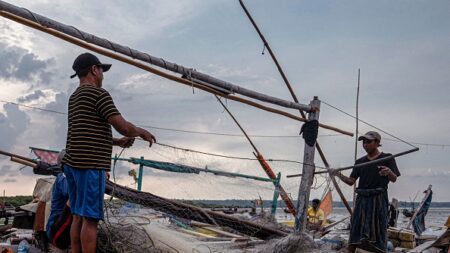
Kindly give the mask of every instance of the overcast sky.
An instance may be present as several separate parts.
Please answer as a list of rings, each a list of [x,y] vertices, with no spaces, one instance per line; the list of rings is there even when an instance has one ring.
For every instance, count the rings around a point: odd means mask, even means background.
[[[421,151],[396,159],[402,175],[389,189],[390,196],[401,200],[420,199],[422,190],[432,183],[436,201],[450,201],[450,122],[447,117],[450,113],[450,49],[450,1],[266,1],[246,0],[246,5],[276,54],[301,102],[307,104],[314,96],[351,114],[355,114],[357,74],[361,68],[361,81],[359,114],[360,118],[406,141],[417,143]],[[82,30],[133,48],[259,92],[290,100],[290,95],[267,52],[262,55],[263,45],[237,1],[186,1],[79,1],[15,0],[14,4]],[[68,98],[78,85],[76,79],[70,79],[72,63],[76,56],[86,50],[0,17],[0,99],[66,113]],[[110,91],[117,106],[126,119],[140,125],[195,131],[240,134],[239,130],[212,95],[172,82],[117,61],[100,56],[101,61],[113,63],[113,67],[105,75],[104,88]],[[67,128],[66,115],[36,110],[2,102],[0,106],[0,149],[31,157],[29,146],[57,149],[64,148]],[[222,178],[211,175],[184,175],[145,169],[144,190],[170,198],[255,198],[259,195],[270,200],[273,188],[270,184],[235,178]],[[265,177],[257,162],[217,158],[174,150],[156,145],[149,150],[143,142],[136,142],[135,146],[123,153],[124,157],[134,156]],[[228,137],[177,132],[149,128],[160,143],[208,152],[235,156],[252,157],[252,149],[243,137]],[[250,135],[297,136],[301,126],[299,122],[227,100],[227,105]],[[0,190],[6,190],[7,195],[31,195],[36,177],[31,171],[0,157]],[[253,137],[254,142],[265,157],[303,161],[303,143],[299,137]],[[332,167],[351,165],[354,161],[354,139],[321,129],[319,133],[319,141]],[[322,103],[320,122],[354,132],[355,120]],[[299,178],[287,179],[286,175],[302,172],[299,164],[273,162],[274,171],[283,173],[282,183],[295,199],[298,192]],[[382,133],[383,152],[398,153],[411,148]],[[120,184],[129,185],[133,182],[126,172],[136,165],[118,163],[115,169],[116,179]],[[319,187],[324,178],[318,178],[311,197],[320,197],[324,188]],[[351,199],[351,188],[341,184],[347,197]],[[360,123],[360,133],[374,128]],[[359,144],[358,156],[365,155]],[[320,159],[316,159],[316,165],[322,166]]]

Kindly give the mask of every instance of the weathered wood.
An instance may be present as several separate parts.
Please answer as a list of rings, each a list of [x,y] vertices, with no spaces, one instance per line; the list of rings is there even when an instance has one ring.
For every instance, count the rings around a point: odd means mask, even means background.
[[[313,146],[309,146],[305,141],[304,149],[303,170],[304,175],[301,179],[299,190],[297,208],[297,214],[295,217],[295,233],[298,234],[305,230],[306,226],[307,213],[308,203],[309,205],[310,190],[314,180],[314,175],[315,167],[314,163],[315,149],[315,141]],[[310,106],[317,109],[309,113],[308,120],[318,120],[319,118],[320,101],[316,97],[310,102]]]

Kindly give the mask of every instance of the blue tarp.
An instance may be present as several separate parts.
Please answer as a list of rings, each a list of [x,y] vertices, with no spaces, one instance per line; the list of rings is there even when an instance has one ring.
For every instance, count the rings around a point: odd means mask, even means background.
[[[425,217],[431,204],[433,192],[430,189],[430,193],[424,202],[413,221],[412,220],[412,225],[414,230],[417,235],[421,235],[424,230],[425,232]]]

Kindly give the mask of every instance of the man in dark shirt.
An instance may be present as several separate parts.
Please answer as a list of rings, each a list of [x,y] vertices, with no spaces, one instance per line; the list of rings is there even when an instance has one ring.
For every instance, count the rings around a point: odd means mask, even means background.
[[[110,170],[112,149],[113,144],[124,148],[129,147],[134,143],[134,137],[140,137],[151,144],[156,141],[154,136],[144,129],[137,127],[125,120],[117,109],[109,93],[102,88],[103,72],[110,70],[111,64],[102,64],[97,57],[89,53],[85,53],[78,56],[75,60],[72,67],[76,73],[70,77],[79,76],[79,86],[70,97],[68,105],[68,130],[66,146],[66,154],[63,159],[65,176],[67,180],[70,206],[73,217],[70,234],[71,240],[71,252],[96,253],[97,231],[97,225],[99,220],[103,219],[103,200],[104,196],[106,171]],[[112,125],[119,133],[125,136],[119,139],[113,138],[111,127]]]
[[[349,177],[346,176],[339,172],[333,173],[348,185],[354,185],[357,179],[359,179],[358,187],[356,191],[357,195],[355,206],[351,221],[351,228],[349,241],[350,251],[354,251],[356,247],[375,252],[386,252],[387,248],[386,233],[388,226],[388,221],[387,217],[389,202],[387,192],[389,182],[395,182],[400,174],[394,158],[386,160],[353,169]],[[363,142],[363,147],[368,154],[360,158],[354,164],[362,164],[390,156],[391,154],[379,152],[381,137],[376,131],[370,131],[357,139]]]

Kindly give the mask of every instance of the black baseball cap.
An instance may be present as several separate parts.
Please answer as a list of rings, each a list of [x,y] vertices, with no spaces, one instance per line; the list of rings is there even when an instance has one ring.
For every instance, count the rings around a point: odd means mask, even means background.
[[[364,135],[360,136],[358,139],[359,141],[364,140],[376,140],[381,141],[381,137],[379,133],[374,131],[370,131],[368,132]]]
[[[93,66],[98,66],[102,67],[103,71],[103,72],[107,72],[110,68],[113,65],[109,64],[102,64],[98,58],[94,55],[90,53],[83,53],[78,56],[75,60],[73,64],[72,68],[75,72],[75,74],[71,75],[70,78],[74,78],[77,74],[83,71],[88,69]]]

